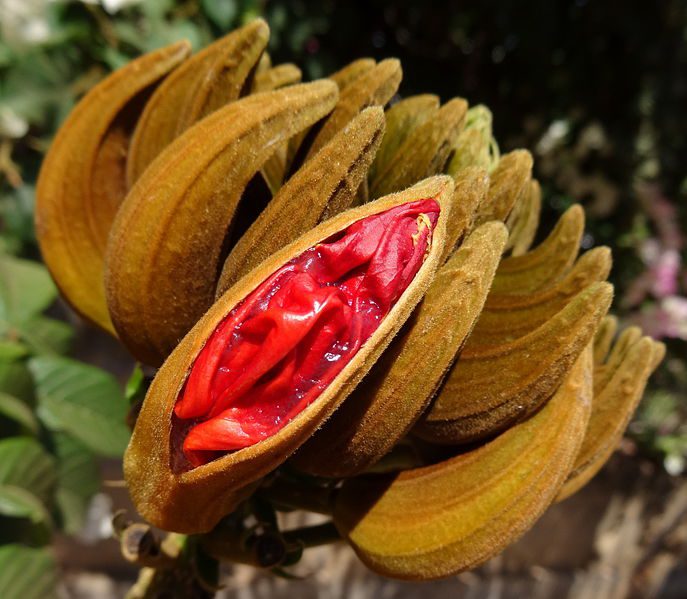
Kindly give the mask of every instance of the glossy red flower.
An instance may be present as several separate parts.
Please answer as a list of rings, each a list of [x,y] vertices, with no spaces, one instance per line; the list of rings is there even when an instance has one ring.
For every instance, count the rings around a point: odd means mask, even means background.
[[[247,447],[276,433],[319,396],[372,334],[416,275],[427,254],[439,213],[439,203],[430,199],[407,203],[357,221],[338,234],[307,250],[283,266],[246,297],[217,327],[197,357],[175,407],[175,416],[184,422],[183,452],[193,466],[208,462],[222,453]]]

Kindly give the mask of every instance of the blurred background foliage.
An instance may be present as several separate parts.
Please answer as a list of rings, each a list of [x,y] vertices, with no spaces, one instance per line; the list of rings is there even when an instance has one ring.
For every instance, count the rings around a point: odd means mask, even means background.
[[[5,249],[0,251],[0,597],[52,598],[57,578],[54,556],[46,547],[57,531],[73,535],[83,532],[91,499],[101,487],[98,457],[121,457],[129,437],[129,431],[125,423],[127,405],[117,380],[105,371],[64,356],[71,349],[75,329],[63,321],[44,314],[56,301],[57,291],[47,271],[40,263],[13,256]]]
[[[404,67],[403,95],[431,91],[446,99],[459,94],[472,104],[485,103],[493,111],[495,133],[503,150],[526,146],[535,155],[535,173],[542,183],[545,201],[544,219],[549,226],[572,202],[581,201],[589,214],[584,246],[606,244],[614,249],[615,308],[625,326],[635,322],[668,344],[669,352],[630,430],[633,440],[625,449],[657,458],[672,475],[683,472],[687,453],[687,273],[684,264],[687,223],[687,118],[687,5],[679,0],[632,4],[618,0],[533,0],[525,6],[515,0],[460,2],[293,0],[0,0],[0,275],[10,269],[34,269],[35,277],[11,291],[27,298],[43,297],[23,323],[11,322],[0,300],[0,370],[11,360],[26,367],[29,384],[38,389],[38,407],[28,399],[24,429],[45,445],[48,458],[59,457],[59,441],[45,434],[69,434],[52,405],[40,408],[41,386],[46,369],[87,368],[58,355],[69,351],[70,326],[40,315],[56,296],[40,267],[24,260],[40,260],[33,232],[32,211],[35,180],[42,157],[56,129],[80,95],[111,70],[142,53],[184,37],[197,48],[255,16],[265,16],[272,30],[270,49],[274,62],[296,62],[309,79],[323,76],[359,56],[399,56]],[[112,398],[105,408],[107,417],[124,405],[104,374],[88,371]],[[117,454],[115,437],[110,448],[99,446],[97,440],[73,439],[92,453]],[[0,282],[0,298],[15,282],[4,277]],[[78,405],[78,391],[60,397]]]

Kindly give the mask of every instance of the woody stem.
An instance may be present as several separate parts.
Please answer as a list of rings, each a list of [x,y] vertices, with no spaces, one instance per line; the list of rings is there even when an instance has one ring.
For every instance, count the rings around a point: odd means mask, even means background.
[[[332,522],[326,522],[321,524],[304,527],[283,532],[283,539],[288,543],[301,543],[305,548],[314,547],[330,544],[341,540],[341,536],[339,535],[338,531]]]
[[[271,502],[277,509],[284,508],[288,510],[299,509],[326,515],[331,515],[333,507],[333,502],[336,489],[317,486],[308,486],[282,479],[278,479],[259,491],[259,495]]]

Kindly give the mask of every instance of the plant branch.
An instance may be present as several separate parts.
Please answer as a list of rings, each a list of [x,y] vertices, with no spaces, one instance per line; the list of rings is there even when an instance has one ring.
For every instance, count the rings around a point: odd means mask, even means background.
[[[330,521],[317,525],[313,525],[287,531],[283,533],[284,540],[288,543],[300,543],[305,548],[315,547],[330,544],[341,540],[341,536],[333,523]]]
[[[259,490],[258,495],[272,503],[276,509],[282,510],[286,508],[287,510],[300,509],[324,515],[331,515],[332,513],[335,489],[317,486],[307,486],[300,483],[293,483],[281,478]]]

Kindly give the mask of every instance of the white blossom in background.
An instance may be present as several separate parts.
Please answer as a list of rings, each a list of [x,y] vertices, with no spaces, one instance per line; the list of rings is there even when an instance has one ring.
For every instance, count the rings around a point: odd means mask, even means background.
[[[112,15],[127,7],[142,3],[143,0],[81,0],[84,4],[101,5],[105,10],[105,11]]]
[[[112,537],[113,533],[112,525],[113,511],[113,501],[111,497],[104,493],[97,493],[90,500],[83,529],[80,532],[77,536],[84,543],[91,544]]]
[[[678,455],[674,454],[670,454],[665,458],[664,463],[665,470],[672,476],[678,476],[682,474],[685,470],[685,460],[683,456]]]
[[[568,121],[563,119],[559,119],[552,122],[540,139],[536,146],[536,152],[541,155],[547,154],[564,143],[570,130],[570,125]]]
[[[687,298],[675,295],[663,298],[641,310],[639,314],[633,319],[635,323],[642,327],[647,334],[657,339],[668,338],[675,338],[687,340]]]
[[[48,6],[55,0],[0,0],[0,33],[3,40],[11,46],[35,45],[45,42],[50,36],[50,24],[48,18]]]
[[[29,124],[26,120],[19,115],[9,106],[0,104],[0,138],[4,137],[12,139],[18,139],[22,137],[28,132]]]
[[[661,303],[661,309],[665,312],[667,323],[667,327],[666,336],[687,340],[687,298],[676,296],[671,296],[663,299]]]
[[[45,42],[50,38],[51,32],[49,9],[50,5],[69,2],[69,0],[0,0],[0,36],[9,45],[19,47],[29,45],[38,45]],[[78,0],[84,4],[99,5],[107,12],[112,15],[127,7],[142,3],[143,0]]]

